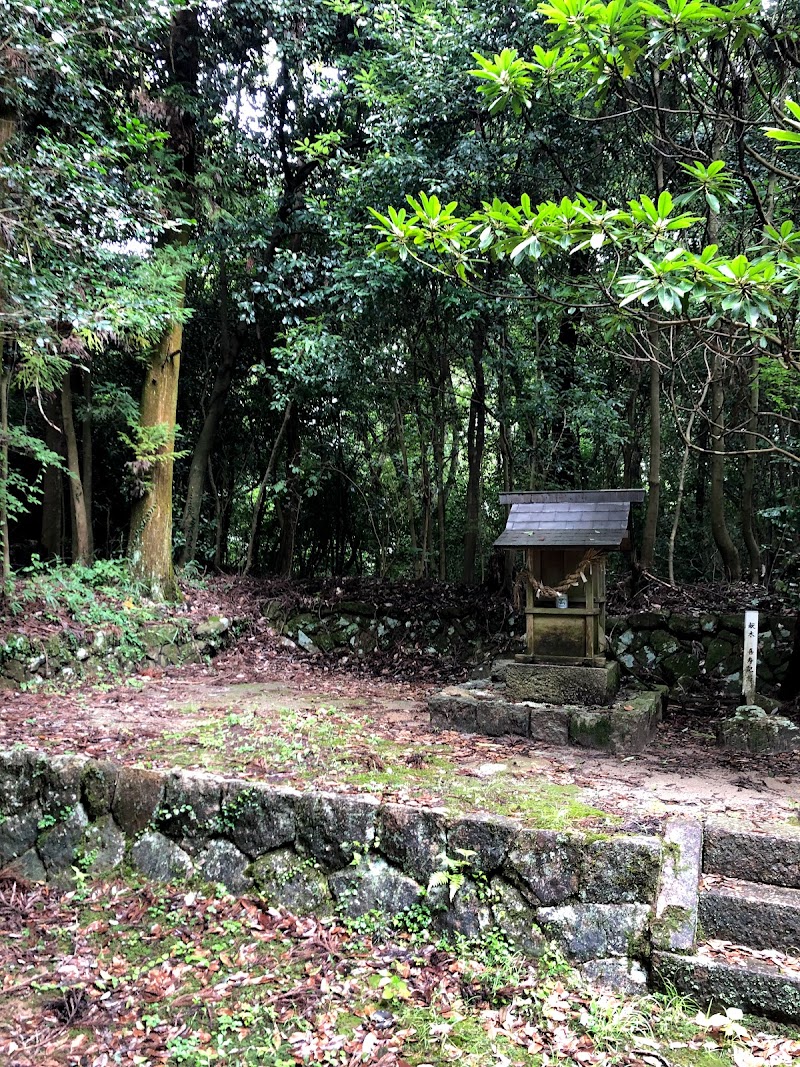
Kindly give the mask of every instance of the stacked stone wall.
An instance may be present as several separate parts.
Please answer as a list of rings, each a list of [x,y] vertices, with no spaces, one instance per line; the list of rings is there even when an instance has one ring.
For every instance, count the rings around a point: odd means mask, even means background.
[[[179,616],[167,621],[144,625],[124,631],[117,627],[98,629],[92,632],[64,630],[43,639],[20,632],[8,634],[0,640],[0,689],[25,685],[37,685],[47,680],[69,682],[88,676],[119,676],[133,671],[139,664],[164,666],[200,661],[214,654],[228,643],[237,630],[226,617],[212,617],[198,624]]]
[[[609,618],[607,627],[611,652],[620,663],[623,673],[638,677],[646,677],[676,689],[690,690],[707,677],[717,680],[732,692],[741,692],[744,614],[692,616],[662,612],[641,612],[627,616]],[[759,622],[760,629],[757,673],[759,690],[772,693],[780,685],[792,646],[792,620],[785,617],[761,615]]]
[[[223,883],[234,893],[255,893],[272,906],[282,905],[294,911],[357,917],[376,910],[395,916],[424,904],[436,929],[473,936],[498,926],[521,952],[536,956],[551,940],[590,975],[643,985],[650,946],[650,923],[661,871],[662,841],[655,836],[619,834],[606,837],[529,828],[515,820],[487,814],[450,815],[443,810],[384,802],[373,796],[291,789],[202,773],[148,770],[73,756],[48,757],[20,747],[0,755],[0,868],[28,880],[70,881],[79,873],[94,876],[128,863],[147,877],[171,881],[194,878]],[[456,861],[463,883],[451,894],[451,884],[429,885],[444,868],[444,856]]]

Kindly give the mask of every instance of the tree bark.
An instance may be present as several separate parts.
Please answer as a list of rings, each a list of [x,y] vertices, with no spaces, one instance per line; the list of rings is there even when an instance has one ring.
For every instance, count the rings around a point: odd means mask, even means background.
[[[172,507],[175,423],[183,328],[177,320],[166,331],[150,358],[142,393],[140,424],[143,428],[166,426],[166,440],[152,465],[146,492],[133,504],[128,549],[133,573],[155,598],[173,600],[180,596],[174,572],[172,552]],[[199,70],[199,29],[196,11],[183,7],[173,16],[168,52],[171,88],[181,94],[196,96]],[[191,111],[173,103],[171,98],[167,103],[170,114],[170,135],[167,145],[176,153],[181,173],[177,193],[189,199],[197,166],[195,122]],[[175,248],[188,244],[188,233],[183,229],[172,233],[166,240]],[[178,293],[178,310],[183,310],[187,283],[183,278]]]
[[[760,546],[756,534],[755,490],[756,470],[756,434],[758,426],[759,400],[759,372],[758,355],[754,354],[751,361],[748,404],[749,408],[749,416],[744,437],[745,448],[749,450],[744,458],[741,510],[741,523],[743,539],[748,553],[750,582],[756,583],[761,580],[762,562]]]
[[[6,352],[12,342],[3,325],[0,331],[0,542],[0,595],[5,595],[11,581],[10,540],[8,502],[9,469],[8,412],[8,399],[11,381],[11,372],[6,361]],[[17,126],[16,112],[8,105],[2,90],[3,81],[0,77],[0,161],[4,155],[6,147],[16,134]],[[0,310],[5,301],[5,285],[0,277]],[[6,244],[5,235],[0,227],[0,244],[5,248]],[[0,192],[4,201],[7,187],[2,183]]]
[[[474,385],[470,402],[467,442],[468,466],[468,477],[466,493],[464,553],[462,580],[465,585],[474,585],[476,580],[476,561],[480,536],[481,479],[485,442],[486,390],[483,362],[487,331],[484,319],[477,319],[473,330],[472,353]]]
[[[293,402],[290,398],[286,405],[282,422],[270,454],[265,472],[261,480],[256,498],[247,549],[245,566],[242,574],[247,575],[251,570],[254,560],[255,552],[263,511],[264,499],[267,487],[273,478],[279,452],[289,424],[293,408]]]
[[[219,426],[225,407],[240,347],[239,335],[231,331],[228,310],[228,283],[226,263],[223,256],[220,265],[219,290],[220,312],[220,340],[221,356],[202,428],[195,445],[190,466],[186,498],[182,519],[184,543],[179,560],[181,566],[195,559],[206,473]]]
[[[416,526],[415,503],[411,482],[410,469],[406,442],[404,420],[396,394],[393,398],[396,432],[401,458],[401,475],[403,483],[408,525],[409,536],[413,558],[414,578],[419,579],[423,573],[423,562],[418,543]]]
[[[730,536],[725,515],[724,486],[725,461],[724,450],[724,393],[723,372],[719,364],[719,360],[715,357],[711,387],[711,413],[710,436],[712,451],[710,463],[710,484],[709,505],[712,536],[720,554],[726,576],[729,580],[738,581],[742,575],[738,551]]]
[[[646,511],[641,550],[641,570],[652,571],[654,560],[660,510],[661,430],[660,395],[660,339],[656,327],[651,334],[653,353],[650,363],[649,404],[650,427],[649,440],[648,490]]]
[[[0,557],[0,579],[2,583],[2,592],[5,593],[11,580],[10,539],[8,505],[9,457],[8,433],[9,429],[8,418],[8,396],[10,384],[10,375],[6,370],[2,360],[2,343],[0,343],[0,541],[2,541],[2,553]]]
[[[47,465],[43,473],[42,514],[40,545],[43,557],[47,559],[60,558],[63,554],[63,485],[62,470],[58,467]],[[54,423],[61,420],[59,399],[57,394],[49,394],[45,408],[45,443],[48,449],[56,453],[63,453],[63,434]]]
[[[172,561],[172,502],[174,441],[181,348],[183,332],[181,323],[175,322],[151,357],[142,396],[140,422],[142,427],[167,426],[169,433],[148,473],[148,485],[145,493],[133,504],[128,551],[134,576],[139,579],[156,599],[173,600],[180,597]]]
[[[92,388],[91,371],[84,368],[81,372],[83,390],[84,408],[81,429],[81,439],[82,479],[89,554],[90,558],[94,558],[93,507],[93,431],[91,402],[92,404]]]
[[[72,544],[72,562],[87,565],[91,562],[91,552],[85,499],[81,473],[81,468],[74,421],[70,371],[64,375],[61,397],[62,421],[66,447],[73,537]]]

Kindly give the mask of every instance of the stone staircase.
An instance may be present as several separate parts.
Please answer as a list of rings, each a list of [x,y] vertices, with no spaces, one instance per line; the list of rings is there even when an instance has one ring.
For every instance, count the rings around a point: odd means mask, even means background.
[[[720,1005],[782,1020],[800,1022],[800,833],[785,831],[770,835],[709,824],[704,832],[698,823],[675,819],[668,829],[668,859],[662,881],[653,932],[652,968],[654,984],[691,994],[701,1006]]]

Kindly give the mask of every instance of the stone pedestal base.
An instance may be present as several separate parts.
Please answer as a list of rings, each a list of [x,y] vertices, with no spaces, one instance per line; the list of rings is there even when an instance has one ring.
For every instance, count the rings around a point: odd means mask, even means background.
[[[652,738],[660,720],[666,688],[643,692],[627,693],[615,703],[607,707],[552,706],[530,701],[510,701],[499,687],[472,681],[464,686],[449,687],[432,696],[428,702],[432,727],[439,729],[498,736],[508,734],[523,736],[546,744],[563,745],[570,744],[622,754],[641,752]]]
[[[608,705],[618,693],[620,681],[619,665],[615,660],[601,667],[519,662],[512,660],[498,660],[492,666],[492,680],[505,684],[505,697],[512,702],[528,701],[560,705]]]

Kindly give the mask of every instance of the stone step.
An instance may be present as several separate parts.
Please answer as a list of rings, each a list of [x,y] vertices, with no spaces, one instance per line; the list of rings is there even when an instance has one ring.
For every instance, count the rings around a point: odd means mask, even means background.
[[[757,949],[774,949],[780,952],[800,954],[800,889],[779,887],[735,879],[707,876],[703,879],[698,904],[698,922],[704,937],[723,940]]]
[[[691,996],[704,1011],[711,1005],[739,1008],[746,1012],[782,1021],[800,1023],[800,960],[787,958],[787,962],[793,965],[790,970],[762,959],[745,957],[746,962],[740,963],[699,955],[685,955],[663,952],[654,952],[651,963],[653,984],[658,988],[673,989]]]
[[[800,828],[783,827],[762,832],[737,827],[732,825],[710,821],[705,826],[703,857],[703,872],[745,881],[800,889]]]

